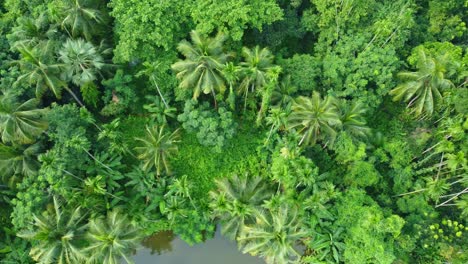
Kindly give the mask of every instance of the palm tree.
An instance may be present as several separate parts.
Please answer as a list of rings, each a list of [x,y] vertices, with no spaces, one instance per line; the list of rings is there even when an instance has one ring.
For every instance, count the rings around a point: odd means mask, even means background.
[[[250,176],[240,177],[236,174],[231,177],[215,181],[219,190],[210,192],[212,199],[210,206],[213,208],[215,215],[221,219],[222,227],[222,233],[232,240],[238,237],[245,225],[255,221],[254,213],[263,203],[265,200],[270,198],[272,194],[270,187],[262,178],[258,176],[254,177]]]
[[[76,37],[81,34],[87,41],[91,40],[93,34],[96,30],[97,25],[103,22],[103,16],[102,12],[92,5],[97,1],[87,0],[61,0],[56,11],[58,21],[61,25],[68,33],[72,37]]]
[[[223,68],[222,70],[222,74],[227,83],[228,83],[229,87],[228,103],[232,110],[235,109],[235,95],[234,88],[235,84],[239,81],[239,79],[242,69],[241,67],[236,65],[232,62],[228,62]]]
[[[242,68],[242,72],[243,78],[239,86],[239,93],[244,95],[245,103],[244,109],[247,103],[247,98],[250,91],[252,93],[266,86],[266,84],[270,81],[268,76],[270,75],[272,71],[276,70],[276,68],[273,64],[274,57],[271,53],[267,48],[259,49],[261,47],[257,46],[252,50],[246,47],[243,48],[242,52],[244,59],[240,64]]]
[[[164,96],[159,87],[157,79],[158,67],[160,67],[160,63],[150,62],[144,62],[143,65],[145,68],[137,73],[135,77],[139,77],[143,75],[146,75],[149,79],[152,85],[156,88],[161,99],[165,107],[165,108],[169,109],[170,108]]]
[[[151,127],[147,126],[146,129],[146,136],[143,138],[135,138],[142,144],[134,149],[141,154],[136,157],[144,161],[143,168],[145,171],[149,171],[154,167],[156,167],[158,177],[160,175],[163,167],[168,175],[170,172],[170,168],[168,159],[174,155],[178,150],[177,143],[180,142],[179,137],[178,129],[171,133],[165,131],[165,127],[164,125],[160,127],[156,126]]]
[[[122,214],[119,210],[114,210],[107,213],[107,217],[91,219],[89,223],[89,230],[87,236],[90,246],[85,249],[89,254],[89,258],[87,263],[98,264],[121,264],[120,259],[124,259],[128,263],[133,263],[129,258],[133,250],[137,248],[141,240],[139,229],[132,224],[126,215]]]
[[[283,204],[276,210],[266,212],[257,212],[256,217],[256,222],[251,225],[246,226],[238,240],[239,246],[243,253],[249,253],[252,255],[261,257],[265,259],[266,263],[271,264],[287,264],[297,260],[301,256],[294,248],[297,242],[306,236],[306,232],[302,231],[302,220],[299,216],[296,208]]]
[[[340,114],[340,118],[342,125],[342,129],[352,136],[356,138],[366,138],[370,133],[370,128],[366,126],[366,121],[364,117],[367,110],[361,102],[357,101],[350,103],[346,100],[337,101],[336,106]]]
[[[47,122],[43,119],[46,109],[37,109],[38,101],[37,99],[31,99],[23,103],[18,103],[14,97],[8,94],[0,96],[0,128],[1,138],[3,142],[12,142],[22,144],[29,144],[34,142],[37,136],[39,136],[47,127]]]
[[[327,140],[327,143],[333,143],[333,141],[336,136],[336,131],[335,129],[341,125],[340,117],[335,105],[334,104],[334,99],[328,96],[321,100],[320,94],[314,91],[311,98],[303,97],[302,96],[297,98],[292,107],[292,112],[288,118],[288,129],[296,129],[299,134],[303,134],[299,144],[305,143],[307,145],[313,145],[320,139]]]
[[[51,62],[52,57],[51,42],[42,42],[33,47],[24,45],[23,43],[19,43],[17,47],[22,56],[21,60],[15,61],[18,63],[23,74],[17,80],[16,84],[25,79],[30,85],[35,85],[36,89],[36,96],[41,97],[48,88],[57,98],[61,98],[62,90],[66,87],[66,83],[58,77],[59,71],[59,65]]]
[[[18,18],[17,22],[17,26],[13,27],[11,33],[8,37],[9,40],[14,48],[20,43],[27,46],[32,46],[36,45],[40,42],[48,39],[53,39],[53,36],[57,31],[55,26],[49,22],[46,15],[42,14],[37,17],[38,18],[34,18],[27,16],[22,16]]]
[[[40,150],[40,145],[38,143],[28,146],[20,146],[14,145],[12,146],[0,144],[0,170],[2,174],[0,177],[6,177],[10,178],[9,182],[14,183],[17,176],[29,176],[36,175],[40,165],[37,159],[38,154]]]
[[[181,81],[178,87],[185,89],[193,89],[193,98],[197,99],[202,91],[205,94],[212,94],[216,103],[216,92],[224,93],[225,89],[225,81],[222,74],[223,66],[231,55],[223,52],[223,46],[226,36],[222,34],[218,34],[215,38],[205,38],[195,31],[190,32],[192,44],[185,40],[181,41],[178,46],[178,51],[185,56],[185,60],[179,61],[172,65],[172,69],[177,73],[177,78]]]
[[[282,126],[286,125],[287,113],[285,110],[280,107],[272,107],[274,108],[270,108],[269,114],[266,118],[266,123],[271,126],[266,142],[271,138],[272,133],[278,131]]]
[[[291,79],[290,75],[288,75],[277,85],[274,91],[273,91],[271,100],[273,104],[274,104],[281,107],[290,108],[291,105],[294,99],[293,94],[297,92],[297,88],[291,84]]]
[[[94,81],[98,72],[105,66],[104,60],[98,50],[92,44],[81,39],[74,40],[68,39],[63,45],[63,46],[59,52],[60,57],[59,58],[63,63],[64,70],[62,73],[62,79],[69,81],[71,80],[75,85],[80,86]]]
[[[87,257],[79,246],[82,242],[81,240],[87,225],[82,223],[84,217],[81,213],[79,207],[73,210],[69,214],[67,211],[63,211],[55,195],[53,198],[53,210],[44,212],[41,216],[34,216],[34,226],[33,230],[22,231],[17,235],[26,239],[36,241],[30,252],[32,258],[39,263],[47,264],[49,263],[68,264],[83,263]]]
[[[408,103],[407,108],[414,108],[414,111],[417,117],[424,112],[428,115],[432,115],[436,103],[442,99],[441,91],[455,85],[451,81],[445,78],[445,74],[447,70],[447,56],[445,56],[434,58],[427,56],[424,50],[420,48],[418,55],[419,55],[417,65],[418,71],[414,72],[400,72],[397,76],[406,81],[390,91],[394,101],[403,100]]]

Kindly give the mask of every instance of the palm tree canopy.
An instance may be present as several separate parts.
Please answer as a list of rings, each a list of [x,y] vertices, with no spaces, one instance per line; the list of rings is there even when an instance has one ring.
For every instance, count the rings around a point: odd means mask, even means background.
[[[298,241],[306,236],[306,232],[302,230],[303,225],[301,216],[300,218],[297,208],[283,204],[276,210],[266,212],[258,211],[256,215],[256,222],[248,226],[243,230],[242,235],[238,239],[239,246],[244,253],[249,253],[252,255],[261,257],[265,259],[266,263],[271,264],[286,264],[291,263],[299,258],[300,254],[296,251],[295,246]]]
[[[244,94],[244,97],[247,98],[249,92],[253,92],[266,86],[273,72],[279,72],[278,66],[274,66],[273,61],[274,57],[268,49],[264,48],[260,49],[258,45],[254,49],[250,49],[246,47],[243,47],[242,52],[244,60],[240,64],[242,68],[242,72],[243,78],[239,86],[238,94]]]
[[[51,263],[66,264],[83,263],[86,257],[84,253],[79,247],[81,239],[87,226],[86,224],[83,224],[83,217],[79,207],[69,212],[63,211],[59,202],[54,195],[53,202],[53,210],[44,212],[41,216],[34,216],[34,229],[21,232],[17,235],[23,238],[36,241],[37,242],[33,247],[30,252],[32,258],[39,263],[47,264]]]
[[[118,210],[108,211],[107,218],[99,218],[91,219],[89,223],[89,230],[87,236],[91,245],[85,250],[89,252],[90,259],[89,257],[88,263],[110,264],[121,264],[120,260],[123,259],[128,263],[133,263],[129,257],[134,249],[136,249],[141,241],[140,232],[129,220],[127,216],[123,214]]]
[[[356,138],[366,138],[370,133],[370,128],[366,126],[366,121],[364,117],[367,110],[363,104],[359,101],[355,101],[351,103],[346,100],[339,100],[336,104],[340,114],[340,118],[342,125],[342,129],[347,132],[352,136]]]
[[[210,192],[212,199],[211,206],[217,216],[221,218],[222,224],[222,233],[232,240],[238,237],[245,224],[251,223],[255,220],[254,213],[263,203],[267,199],[271,198],[272,192],[270,186],[259,176],[254,177],[250,176],[240,177],[236,174],[231,177],[215,181],[219,190]]]
[[[76,85],[80,86],[86,84],[95,80],[99,70],[103,68],[104,64],[104,60],[98,50],[94,46],[94,45],[81,39],[74,40],[68,39],[63,45],[62,49],[59,52],[60,57],[58,58],[62,61],[64,70],[62,74],[63,79],[72,81]]]
[[[177,73],[177,77],[180,81],[179,87],[185,89],[193,89],[193,98],[197,99],[201,93],[207,94],[211,93],[214,95],[218,90],[222,95],[225,90],[225,81],[222,74],[222,70],[224,66],[231,54],[224,53],[223,46],[226,36],[222,34],[218,34],[215,38],[205,38],[195,31],[190,32],[192,43],[182,40],[177,47],[180,53],[184,54],[185,60],[179,61],[172,65],[172,69]]]
[[[40,145],[38,143],[28,146],[12,146],[0,144],[0,170],[2,173],[0,177],[27,176],[36,175],[38,169],[40,165],[37,159],[37,156],[40,150]],[[14,178],[10,178],[10,182],[14,182]]]
[[[41,97],[45,91],[50,90],[57,98],[61,98],[62,90],[67,87],[65,82],[58,77],[60,65],[51,63],[52,54],[51,56],[52,49],[50,40],[46,42],[42,42],[33,47],[27,46],[23,43],[19,43],[16,47],[23,57],[15,63],[18,63],[22,73],[14,84],[17,84],[24,80],[30,85],[34,85],[36,89],[36,96]]]
[[[134,149],[139,153],[138,158],[143,160],[143,170],[148,171],[155,167],[157,171],[157,175],[160,175],[163,167],[167,173],[170,173],[169,159],[178,151],[177,143],[180,141],[179,136],[179,129],[171,133],[166,131],[164,125],[160,127],[156,126],[146,127],[146,136],[143,138],[135,138],[141,144]]]
[[[430,115],[432,115],[436,103],[442,99],[441,91],[454,86],[452,82],[444,77],[447,70],[447,56],[445,56],[434,58],[427,56],[424,50],[420,48],[418,55],[418,63],[417,65],[418,71],[414,72],[400,72],[397,76],[405,82],[390,91],[394,101],[402,100],[408,103],[408,107],[413,109],[417,117],[423,113]]]
[[[9,95],[4,95],[0,97],[0,128],[1,138],[3,142],[12,142],[22,144],[29,144],[34,142],[37,136],[39,136],[47,127],[47,122],[43,119],[46,109],[37,109],[38,101],[37,99],[31,99],[23,103],[18,103],[15,98]]]
[[[91,40],[92,36],[96,31],[96,26],[103,22],[103,15],[101,11],[94,6],[97,1],[87,0],[61,0],[55,3],[57,8],[55,11],[56,18],[60,23],[61,27],[65,29],[72,37],[76,37],[81,34],[86,40]]]
[[[296,129],[297,132],[303,136],[299,144],[305,143],[307,145],[313,145],[320,139],[327,140],[327,143],[333,143],[333,141],[336,136],[336,127],[341,126],[340,116],[334,103],[334,98],[326,96],[323,100],[318,93],[314,91],[311,98],[301,96],[296,99],[292,107],[292,112],[288,118],[288,129]]]
[[[12,28],[12,33],[8,37],[9,41],[11,42],[13,47],[17,47],[20,43],[27,46],[36,46],[39,42],[54,38],[53,34],[54,35],[57,31],[55,26],[50,24],[47,16],[41,13],[37,18],[33,18],[28,16],[23,16],[18,18],[17,22],[17,26]]]

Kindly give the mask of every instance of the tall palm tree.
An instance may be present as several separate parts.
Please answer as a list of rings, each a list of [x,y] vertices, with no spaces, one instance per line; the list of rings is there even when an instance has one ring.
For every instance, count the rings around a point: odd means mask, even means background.
[[[140,154],[136,157],[144,161],[143,168],[145,171],[149,171],[154,167],[156,167],[158,177],[160,175],[163,168],[169,175],[170,171],[170,168],[168,159],[174,155],[178,150],[177,143],[180,142],[178,129],[171,133],[164,130],[166,129],[164,125],[160,127],[156,126],[151,127],[147,126],[146,129],[146,136],[143,138],[135,138],[142,144],[134,149]]]
[[[274,91],[273,91],[271,100],[273,104],[282,107],[286,108],[290,108],[294,99],[293,94],[297,92],[297,88],[296,87],[292,85],[290,75],[288,75],[276,86]]]
[[[128,263],[133,263],[129,258],[133,250],[137,248],[141,240],[140,231],[130,221],[127,216],[123,214],[118,210],[114,210],[107,213],[107,217],[91,219],[89,223],[89,230],[87,236],[90,246],[85,249],[89,255],[88,263],[97,264],[119,264],[121,259],[123,259]]]
[[[55,196],[53,198],[53,210],[44,212],[41,216],[34,216],[34,226],[33,230],[22,231],[17,235],[26,239],[36,241],[30,252],[31,257],[39,263],[47,264],[51,263],[64,264],[68,264],[83,263],[87,257],[79,246],[82,242],[82,238],[87,225],[82,223],[84,217],[80,211],[80,207],[76,208],[70,212],[63,211],[59,202]]]
[[[240,66],[236,65],[232,62],[228,62],[223,68],[222,70],[222,74],[227,83],[229,87],[229,93],[228,98],[227,100],[231,109],[235,109],[235,96],[234,87],[239,80],[242,69]]]
[[[292,107],[292,112],[288,118],[288,129],[296,129],[298,133],[302,135],[302,137],[299,144],[305,143],[307,145],[313,145],[320,139],[327,140],[327,143],[333,143],[333,141],[336,136],[336,128],[341,126],[340,116],[334,103],[334,98],[326,96],[323,100],[320,95],[320,94],[314,91],[311,98],[303,97],[302,96],[297,98]]]
[[[243,78],[239,86],[239,93],[244,95],[245,101],[245,107],[249,92],[251,93],[255,92],[264,87],[265,87],[269,80],[269,76],[276,68],[273,64],[274,57],[271,53],[267,48],[259,49],[261,47],[257,46],[252,50],[246,47],[243,48],[242,53],[244,60],[240,64],[242,68],[242,72]]]
[[[58,15],[57,19],[61,26],[63,28],[68,32],[71,37],[76,37],[82,35],[87,41],[91,40],[93,34],[96,30],[97,25],[101,24],[103,21],[103,15],[101,11],[95,6],[96,1],[90,0],[60,0],[57,4],[59,8],[54,12]]]
[[[68,81],[72,81],[75,85],[80,86],[92,82],[97,78],[96,76],[105,64],[100,52],[94,46],[94,45],[81,39],[74,40],[68,39],[63,45],[63,46],[59,52],[60,57],[58,58],[62,61],[64,70],[62,73],[62,78]]]
[[[14,183],[17,176],[31,176],[36,174],[38,170],[40,165],[37,159],[40,149],[40,145],[38,143],[31,145],[27,146],[23,146],[13,145],[14,146],[0,144],[0,170],[2,173],[0,177],[8,177],[10,183]]]
[[[185,89],[193,89],[193,98],[196,99],[200,96],[201,92],[205,94],[212,94],[215,100],[216,105],[216,92],[223,94],[225,90],[225,81],[222,74],[222,70],[230,55],[223,51],[223,44],[226,38],[224,34],[219,34],[214,38],[207,38],[202,36],[195,30],[190,33],[193,44],[185,40],[181,41],[178,46],[179,52],[183,54],[186,59],[177,62],[172,65],[172,69],[177,73],[177,77],[180,81],[179,87]]]
[[[22,144],[29,144],[34,142],[37,136],[41,134],[47,127],[47,122],[43,119],[46,109],[37,109],[38,101],[37,99],[31,99],[23,103],[18,103],[17,100],[12,96],[7,94],[0,96],[0,128],[1,138],[3,142],[12,142]]]
[[[272,194],[270,187],[262,178],[258,176],[254,177],[250,176],[241,177],[237,175],[233,175],[232,177],[215,181],[219,190],[210,192],[212,199],[210,206],[213,208],[215,215],[221,219],[222,227],[222,233],[233,240],[240,235],[241,232],[245,225],[255,221],[254,212],[261,206],[265,200],[270,198]]]
[[[286,111],[280,107],[273,107],[271,108],[270,109],[269,114],[266,118],[266,123],[271,126],[268,136],[266,141],[268,142],[273,132],[275,132],[285,125],[286,124],[287,116],[287,111]]]
[[[448,66],[447,56],[443,56],[436,58],[434,58],[427,56],[424,50],[420,48],[418,55],[418,61],[417,65],[418,71],[414,72],[401,72],[397,74],[399,78],[406,81],[390,91],[394,101],[403,100],[408,103],[407,108],[413,108],[417,117],[424,113],[432,116],[436,103],[442,99],[441,91],[455,85],[451,81],[445,78],[445,74]]]
[[[336,106],[340,114],[340,118],[342,125],[342,129],[347,132],[352,136],[356,138],[366,138],[370,133],[370,128],[366,126],[366,121],[364,117],[367,110],[363,104],[359,101],[355,101],[351,103],[346,100],[337,101]]]
[[[239,246],[243,253],[249,253],[252,255],[261,257],[265,259],[266,263],[271,264],[287,264],[297,260],[301,255],[296,251],[295,246],[298,241],[306,236],[306,232],[302,231],[303,224],[296,208],[283,204],[276,210],[265,212],[258,212],[256,215],[256,222],[245,227],[241,235],[238,239]]]
[[[50,90],[57,98],[61,98],[62,90],[66,87],[66,83],[59,78],[59,65],[52,62],[53,55],[52,54],[52,43],[48,41],[49,42],[42,42],[35,46],[27,46],[20,42],[17,47],[23,58],[15,62],[18,63],[23,74],[17,80],[16,84],[25,79],[30,85],[35,85],[37,97],[41,97],[45,91]]]
[[[17,26],[12,28],[11,33],[8,37],[9,41],[11,42],[13,47],[17,46],[21,43],[27,46],[32,46],[36,45],[40,42],[48,39],[53,39],[53,35],[57,32],[56,27],[49,21],[47,16],[41,13],[37,18],[33,18],[28,16],[23,16],[18,18],[17,22]]]

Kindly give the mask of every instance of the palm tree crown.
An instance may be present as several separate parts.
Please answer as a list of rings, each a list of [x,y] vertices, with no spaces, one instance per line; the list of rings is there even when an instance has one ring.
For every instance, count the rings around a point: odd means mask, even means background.
[[[40,216],[34,216],[34,230],[20,232],[18,236],[38,242],[33,247],[30,252],[32,258],[39,263],[47,264],[51,263],[68,264],[83,263],[86,257],[82,250],[78,247],[87,225],[82,223],[83,217],[79,207],[71,211],[70,213],[63,211],[56,197],[53,197],[53,212],[46,211]]]
[[[241,237],[238,238],[239,247],[242,249],[243,253],[249,253],[255,256],[259,256],[265,259],[266,263],[271,264],[285,264],[292,263],[300,257],[300,254],[296,251],[295,246],[300,239],[305,237],[306,233],[302,229],[302,219],[299,217],[297,209],[283,204],[277,210],[266,212],[258,212],[256,216],[256,220],[255,224],[247,226],[243,231]]]
[[[254,213],[263,203],[267,199],[271,197],[272,193],[267,183],[260,177],[250,177],[252,176],[241,177],[234,175],[232,177],[216,181],[218,190],[210,193],[212,200],[211,206],[217,216],[221,218],[222,224],[222,233],[232,239],[238,237],[241,231],[246,224],[251,223],[255,220]]]
[[[302,138],[299,144],[305,143],[307,145],[313,145],[320,139],[327,140],[327,143],[332,143],[336,135],[336,127],[341,126],[340,116],[334,103],[334,98],[326,96],[323,100],[318,92],[313,92],[312,98],[302,97],[302,96],[296,99],[292,107],[292,112],[288,118],[288,129],[296,129],[298,133],[302,135]]]
[[[99,70],[101,70],[105,64],[103,59],[99,52],[92,44],[81,39],[74,40],[68,39],[64,44],[62,48],[59,52],[60,57],[59,58],[63,63],[64,70],[62,74],[63,79],[72,81],[76,85],[80,86],[86,84],[95,80]]]
[[[34,99],[31,99],[23,103],[18,103],[15,98],[9,95],[0,96],[0,128],[1,138],[3,142],[12,142],[22,144],[26,144],[33,143],[38,135],[40,135],[47,127],[47,123],[43,118],[46,111],[45,109],[37,109],[38,100]]]
[[[18,176],[31,176],[36,174],[38,169],[40,165],[37,159],[38,154],[40,150],[40,145],[37,143],[29,146],[20,146],[14,145],[12,146],[0,144],[0,169],[1,173],[0,177],[6,177],[10,178],[8,183],[14,184]]]
[[[223,52],[223,44],[226,38],[224,34],[219,34],[214,38],[205,38],[195,31],[190,33],[193,44],[185,40],[181,41],[178,46],[178,50],[185,56],[185,60],[179,61],[172,65],[172,69],[177,73],[177,78],[181,81],[178,87],[185,89],[193,89],[193,98],[196,99],[199,97],[201,92],[215,96],[215,92],[225,93],[225,81],[222,75],[223,66],[227,61],[230,55]]]
[[[441,91],[450,87],[454,86],[452,82],[444,77],[447,70],[447,56],[443,56],[438,58],[432,58],[426,55],[424,50],[420,48],[418,55],[419,55],[417,67],[419,71],[413,72],[400,72],[398,75],[401,79],[406,81],[389,92],[393,97],[394,101],[403,100],[408,103],[408,108],[414,108],[414,111],[417,117],[423,113],[430,115],[433,113],[435,104],[442,99]]]
[[[92,35],[95,31],[97,25],[103,22],[102,12],[94,7],[92,3],[97,1],[87,0],[61,0],[60,3],[59,10],[56,10],[60,24],[72,37],[76,37],[80,34],[88,40],[91,40]]]
[[[339,100],[336,105],[338,110],[339,110],[341,123],[342,123],[342,129],[347,132],[352,136],[356,138],[366,138],[370,133],[370,129],[366,125],[366,121],[364,117],[367,109],[365,107],[361,102],[355,101],[351,103],[346,100]]]
[[[143,168],[145,171],[149,171],[155,166],[157,171],[157,175],[160,175],[163,167],[168,175],[170,172],[170,168],[168,159],[174,155],[178,150],[177,144],[180,140],[179,139],[179,135],[178,130],[171,133],[166,131],[164,125],[160,127],[156,126],[151,127],[147,126],[146,129],[146,136],[143,138],[136,138],[136,140],[140,142],[140,146],[136,147],[135,150],[140,153],[138,156],[138,158],[144,161]]]
[[[141,240],[139,230],[132,224],[130,222],[127,216],[122,214],[119,210],[109,211],[106,218],[98,218],[90,220],[89,225],[89,230],[87,236],[91,245],[86,249],[89,253],[90,257],[88,263],[111,264],[121,264],[120,259],[124,259],[128,263],[133,263],[129,258],[129,256],[134,249],[137,248]]]
[[[59,71],[60,65],[51,62],[52,57],[51,52],[52,47],[50,42],[42,42],[33,47],[27,46],[22,43],[17,44],[17,48],[23,57],[17,61],[23,74],[18,78],[17,83],[25,79],[29,85],[35,85],[37,97],[41,97],[46,90],[50,90],[57,98],[61,98],[62,90],[66,87],[66,83],[58,77],[59,75]]]
[[[273,71],[278,71],[273,64],[273,60],[274,58],[270,51],[266,48],[261,49],[257,45],[254,49],[250,49],[246,47],[243,48],[242,53],[245,60],[240,64],[242,68],[243,78],[239,87],[239,93],[244,95],[246,100],[249,92],[253,92],[266,86],[269,80],[269,77]]]

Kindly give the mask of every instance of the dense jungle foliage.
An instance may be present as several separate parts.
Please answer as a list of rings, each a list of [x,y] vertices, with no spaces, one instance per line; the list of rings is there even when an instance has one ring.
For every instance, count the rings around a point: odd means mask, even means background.
[[[91,263],[131,263],[130,257],[145,236],[168,229],[192,245],[211,238],[218,223],[224,235],[236,241],[240,251],[261,257],[269,264],[300,263],[468,263],[468,0],[1,0],[0,13],[0,263]]]

